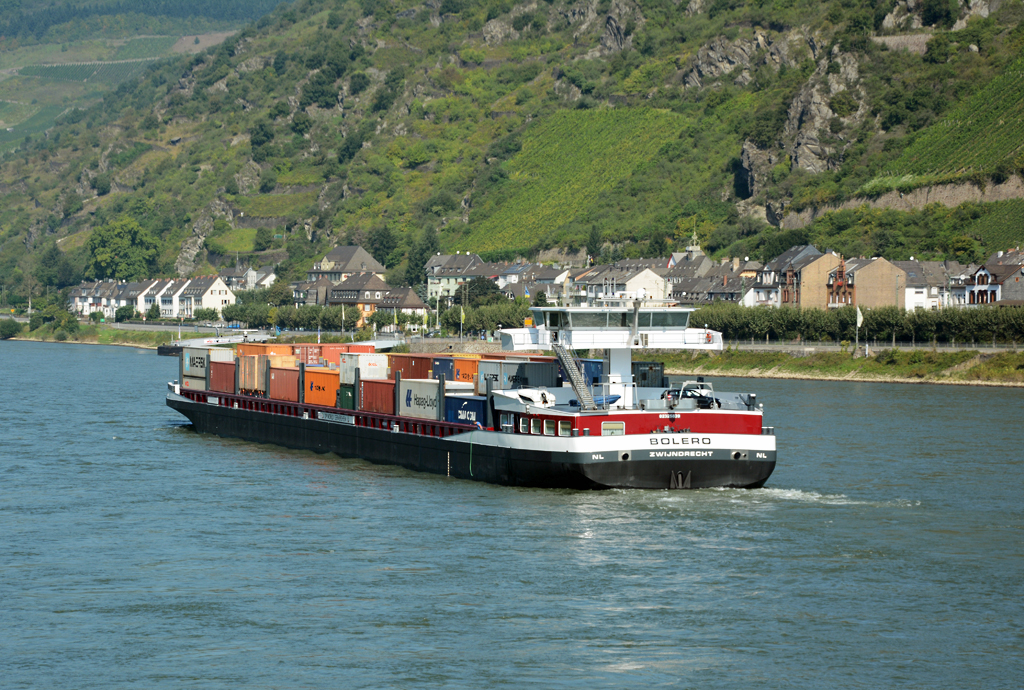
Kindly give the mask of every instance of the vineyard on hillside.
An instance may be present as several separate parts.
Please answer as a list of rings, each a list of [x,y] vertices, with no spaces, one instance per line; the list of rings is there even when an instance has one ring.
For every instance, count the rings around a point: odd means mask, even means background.
[[[631,173],[636,166],[650,159],[667,141],[677,137],[683,118],[673,112],[648,109],[618,109],[597,111],[579,110],[559,112],[524,133],[521,151],[503,166],[513,189],[504,199],[491,201],[497,206],[491,214],[478,224],[471,224],[471,232],[459,245],[479,251],[512,247],[529,247],[550,232],[583,213],[592,206],[600,194]]]
[[[140,74],[150,63],[152,59],[143,59],[117,62],[51,65],[30,65],[20,69],[20,75],[29,76],[59,81],[76,82],[92,81],[115,85]]]
[[[158,36],[156,37],[136,38],[129,41],[119,48],[112,60],[126,60],[153,59],[168,55],[172,47],[178,39],[173,36]]]
[[[922,132],[900,157],[888,166],[884,175],[868,183],[863,190],[869,193],[879,193],[915,183],[949,181],[976,173],[994,173],[1002,167],[1008,171],[1024,164],[1024,58],[1010,65],[1005,72],[972,97],[959,104],[939,121]]]
[[[986,246],[994,250],[1004,250],[1024,244],[1024,200],[1019,199],[1010,201],[996,202],[986,205],[984,214],[968,229],[968,233],[976,237]]]

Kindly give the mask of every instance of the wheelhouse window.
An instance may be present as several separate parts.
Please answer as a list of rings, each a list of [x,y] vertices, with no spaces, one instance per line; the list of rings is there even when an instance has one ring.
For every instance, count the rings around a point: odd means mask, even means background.
[[[616,422],[602,422],[601,428],[602,430],[602,436],[618,436],[625,435],[625,424],[621,421]]]

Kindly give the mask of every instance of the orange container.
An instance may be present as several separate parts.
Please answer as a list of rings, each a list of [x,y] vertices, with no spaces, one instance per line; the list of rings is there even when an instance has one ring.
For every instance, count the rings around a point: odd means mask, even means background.
[[[334,407],[337,401],[337,394],[340,384],[339,374],[337,370],[306,368],[305,373],[305,382],[304,401],[310,404]]]
[[[475,379],[478,373],[479,359],[469,359],[458,356],[453,358],[454,370],[453,380],[456,381],[472,383]]]
[[[395,380],[378,380],[368,379],[360,381],[360,408],[365,411],[394,415],[394,394]]]
[[[421,379],[430,378],[430,373],[433,356],[429,354],[420,354],[396,353],[394,354],[388,354],[389,368],[391,369],[391,375],[394,376],[396,372],[400,373],[402,379]]]
[[[320,346],[321,350],[320,356],[324,364],[332,364],[338,366],[341,355],[348,353],[349,344],[325,344]]]
[[[348,344],[348,353],[375,354],[375,345],[359,344]]]
[[[299,398],[299,373],[298,369],[288,368],[278,368],[272,367],[270,371],[269,392],[269,397],[276,400],[298,402]]]
[[[267,355],[293,355],[293,346],[289,345],[258,343],[239,343],[237,351],[238,356]]]

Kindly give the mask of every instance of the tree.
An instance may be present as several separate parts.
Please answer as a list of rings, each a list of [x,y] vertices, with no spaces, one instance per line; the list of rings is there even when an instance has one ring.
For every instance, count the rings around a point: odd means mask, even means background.
[[[272,231],[268,228],[259,228],[256,232],[253,247],[255,251],[265,251],[271,247],[273,240],[273,236]]]
[[[118,308],[115,312],[115,321],[119,323],[135,318],[136,314],[135,306],[131,305],[125,305]]]
[[[279,280],[274,282],[267,292],[267,302],[272,305],[280,307],[294,304],[294,298],[292,290],[288,283],[282,280]]]
[[[370,230],[367,237],[369,250],[371,254],[377,261],[386,266],[388,258],[397,246],[397,239],[387,226],[383,225]]]
[[[439,244],[436,231],[433,227],[428,225],[423,230],[419,239],[410,252],[406,276],[407,281],[409,285],[416,285],[425,282],[425,265],[429,258],[439,250]]]
[[[149,320],[156,320],[160,318],[161,314],[159,305],[155,301],[146,312],[146,318]]]
[[[94,230],[87,243],[89,259],[86,269],[86,275],[98,279],[110,278],[118,280],[133,281],[147,277],[152,271],[158,250],[157,241],[132,218],[126,216],[122,216],[107,225],[101,226]]]
[[[361,310],[357,307],[344,307],[344,326],[345,330],[355,330],[362,315]]]
[[[0,339],[9,339],[18,335],[21,333],[23,328],[22,324],[11,318],[0,320]]]
[[[586,248],[589,256],[595,260],[600,255],[603,244],[601,234],[596,225],[592,225],[586,242]]]
[[[195,310],[193,317],[199,321],[212,321],[218,318],[217,310],[213,308],[200,308]]]
[[[533,298],[532,305],[541,307],[549,305],[547,293],[544,291],[537,291]]]
[[[501,301],[504,297],[494,282],[488,279],[477,277],[463,284],[456,292],[453,302],[462,306],[464,298],[466,306],[476,307]]]
[[[46,248],[41,255],[34,274],[39,283],[60,289],[78,283],[80,279],[80,275],[66,255],[53,243]]]

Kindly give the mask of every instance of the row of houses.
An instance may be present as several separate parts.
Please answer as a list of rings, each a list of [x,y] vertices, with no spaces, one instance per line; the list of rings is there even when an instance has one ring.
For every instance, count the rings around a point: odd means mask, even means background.
[[[109,319],[113,319],[118,308],[131,305],[138,312],[145,314],[155,305],[159,306],[161,317],[170,318],[192,318],[194,313],[201,308],[220,310],[225,306],[235,304],[235,295],[219,276],[207,276],[191,279],[154,279],[132,282],[106,280],[82,283],[71,291],[70,300],[72,311],[84,317],[98,311]]]
[[[510,298],[545,293],[549,301],[577,305],[594,305],[607,298],[633,298],[641,294],[651,299],[670,299],[690,306],[725,300],[751,307],[764,306],[833,309],[852,304],[867,308],[894,306],[909,310],[1017,302],[1024,299],[1024,253],[1019,248],[997,252],[982,265],[962,264],[956,261],[889,261],[880,257],[846,258],[833,251],[821,251],[811,245],[795,246],[767,264],[736,258],[714,262],[695,246],[663,258],[627,260],[579,269],[555,268],[525,263],[487,263],[474,254],[437,255],[426,264],[428,297],[450,300],[463,284],[478,278],[492,280]]]

